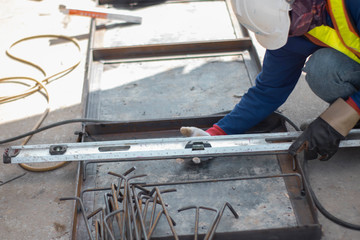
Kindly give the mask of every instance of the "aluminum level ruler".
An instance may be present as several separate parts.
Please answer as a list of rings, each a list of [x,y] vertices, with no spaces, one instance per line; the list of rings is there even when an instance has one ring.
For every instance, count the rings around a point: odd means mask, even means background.
[[[138,161],[150,159],[155,160],[175,158],[204,157],[212,157],[218,155],[224,156],[235,155],[254,155],[277,154],[286,153],[293,140],[299,136],[302,132],[286,132],[282,133],[248,134],[219,136],[167,138],[132,140],[107,141],[97,142],[69,143],[19,146],[13,146],[5,150],[3,157],[4,163],[35,163],[65,161]],[[360,147],[360,130],[352,130],[346,139],[340,142],[340,148],[355,147]]]

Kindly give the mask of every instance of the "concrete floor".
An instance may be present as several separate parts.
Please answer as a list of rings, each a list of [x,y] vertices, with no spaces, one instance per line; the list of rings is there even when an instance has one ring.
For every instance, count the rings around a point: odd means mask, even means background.
[[[60,197],[73,196],[75,188],[76,163],[70,163],[64,167],[54,171],[42,173],[27,172],[25,176],[4,185],[0,186],[0,227],[1,239],[69,239],[71,231],[71,219],[72,203],[59,201]],[[11,76],[26,75],[40,78],[41,74],[32,68],[13,61],[6,56],[5,51],[10,44],[23,37],[40,34],[61,34],[69,36],[87,34],[89,27],[89,19],[82,17],[67,17],[58,12],[58,5],[68,1],[50,0],[39,1],[21,0],[14,0],[10,1],[0,0],[0,59],[1,65],[0,78]],[[311,181],[319,198],[330,211],[340,217],[354,223],[360,223],[360,187],[359,182],[360,162],[357,158],[360,152],[356,149],[340,151],[331,161],[325,162],[314,161],[310,163]],[[87,41],[81,39],[80,44],[82,48],[81,55],[83,60],[79,67],[64,77],[48,85],[48,89],[51,96],[51,111],[44,124],[83,116],[83,107],[81,101],[84,72],[84,63],[86,51]],[[31,130],[46,106],[44,97],[37,93],[24,99],[0,105],[0,139],[5,139]],[[280,109],[283,113],[299,125],[304,120],[314,118],[326,108],[326,104],[313,95],[302,77],[297,87],[286,103]],[[46,70],[50,72],[62,67],[72,60],[77,53],[70,45],[58,45],[59,49],[53,53],[47,50],[37,50],[38,42],[33,42],[25,47],[19,46],[18,52],[31,59],[36,59],[47,66]],[[30,144],[36,144],[54,142],[72,142],[77,139],[73,132],[80,129],[80,124],[72,124],[55,128],[36,135],[31,139]],[[324,240],[353,239],[360,239],[360,232],[347,229],[330,222],[319,213],[319,220],[323,226]],[[5,181],[26,172],[17,165],[5,165],[0,161],[0,181]],[[21,85],[2,84],[0,88],[0,96],[23,89]],[[8,146],[21,144],[21,140],[0,145],[0,153]],[[95,2],[88,0],[77,0],[85,5],[91,5]]]
[[[73,202],[60,202],[59,197],[74,196],[75,187],[76,163],[71,163],[53,172],[37,173],[29,172],[24,176],[10,183],[0,186],[0,227],[1,239],[69,239],[71,231],[72,211]],[[0,17],[0,59],[1,65],[0,78],[11,76],[30,76],[41,79],[41,73],[33,68],[9,59],[4,51],[14,42],[21,38],[41,34],[59,34],[70,36],[85,34],[89,32],[89,19],[84,17],[73,17],[69,18],[58,11],[58,4],[65,1],[37,1],[21,0],[9,1],[1,0]],[[87,40],[80,41],[82,62],[73,72],[47,85],[50,96],[51,111],[43,124],[46,124],[64,119],[78,118],[83,115],[81,102],[84,73],[84,61],[86,53]],[[24,99],[0,105],[0,138],[5,139],[31,130],[45,109],[46,101],[42,94],[37,93]],[[68,44],[60,44],[51,50],[48,49],[49,39],[28,42],[21,44],[14,50],[25,58],[34,60],[41,64],[49,75],[64,68],[79,54],[75,48]],[[52,129],[36,135],[30,140],[29,144],[36,144],[50,142],[72,142],[76,140],[74,130],[80,130],[80,124],[73,124]],[[0,181],[5,181],[26,172],[20,167],[16,165],[4,165],[1,160],[0,169]],[[0,96],[25,89],[21,84],[10,84],[2,83],[0,87]],[[1,145],[0,150],[2,154],[7,146],[21,144],[21,140]],[[85,4],[90,4],[94,2],[80,0]]]

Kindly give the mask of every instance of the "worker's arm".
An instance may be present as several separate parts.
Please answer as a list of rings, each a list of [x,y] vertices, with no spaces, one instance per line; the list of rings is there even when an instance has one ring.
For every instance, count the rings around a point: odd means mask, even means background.
[[[307,57],[319,48],[307,40],[301,37],[289,38],[287,45],[277,50],[267,51],[264,59],[262,72],[256,77],[256,85],[248,90],[241,100],[229,114],[215,124],[227,134],[241,134],[257,124],[264,119],[284,103],[294,88],[301,74],[303,66]]]
[[[263,120],[285,102],[288,97],[294,88],[301,74],[306,58],[320,48],[309,41],[301,37],[294,37],[289,39],[285,46],[277,50],[267,50],[264,58],[263,69],[256,79],[256,85],[248,90],[239,103],[235,106],[233,110],[211,128],[206,131],[192,127],[183,127],[180,132],[185,136],[223,135],[230,134],[239,134],[243,133]]]

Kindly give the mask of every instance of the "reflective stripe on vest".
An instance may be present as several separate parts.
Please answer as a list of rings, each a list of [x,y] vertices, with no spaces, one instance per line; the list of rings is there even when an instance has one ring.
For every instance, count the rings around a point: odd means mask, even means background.
[[[328,6],[328,11],[331,17],[335,29],[331,28],[332,27],[322,25],[311,30],[305,35],[316,44],[333,48],[345,54],[355,61],[360,63],[360,39],[356,31],[352,25],[349,19],[346,9],[345,5],[344,0],[327,0]]]

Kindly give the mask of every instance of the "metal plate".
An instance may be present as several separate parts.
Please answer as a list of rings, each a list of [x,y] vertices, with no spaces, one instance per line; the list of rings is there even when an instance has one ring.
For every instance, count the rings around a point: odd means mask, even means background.
[[[231,19],[229,17],[229,12],[225,1],[177,1],[157,4],[143,8],[135,8],[128,13],[142,17],[142,22],[140,25],[136,24],[125,24],[106,30],[102,44],[103,47],[128,46],[138,45],[157,44],[200,41],[228,39],[235,39],[236,37]]]
[[[113,120],[116,119],[123,121],[130,120],[157,119],[159,115],[165,118],[186,117],[196,115],[207,115],[232,109],[249,87],[250,83],[242,56],[233,56],[211,57],[156,61],[126,63],[118,64],[107,64],[105,65],[100,86],[100,109],[99,113],[103,119]]]
[[[226,202],[230,202],[241,218],[235,219],[227,209],[216,234],[231,233],[235,236],[243,231],[293,227],[298,227],[296,217],[283,178],[221,181],[223,179],[245,176],[255,177],[260,175],[279,174],[280,170],[275,156],[265,157],[220,157],[205,161],[199,165],[192,163],[191,159],[177,159],[159,162],[153,161],[148,161],[140,163],[98,164],[96,182],[97,186],[109,186],[113,182],[117,182],[117,178],[105,173],[116,170],[121,171],[135,166],[136,170],[133,174],[137,175],[147,173],[147,177],[133,180],[137,182],[144,182],[154,185],[169,184],[173,182],[182,181],[186,183],[166,186],[161,186],[160,189],[176,188],[177,192],[164,194],[163,198],[169,206],[168,211],[176,223],[175,229],[180,236],[191,236],[194,229],[194,211],[189,211],[178,213],[177,210],[190,205],[211,207],[219,209]],[[154,239],[170,237],[171,233],[165,218],[162,218],[154,234]],[[198,234],[205,234],[214,216],[212,212],[202,212],[201,226]],[[95,209],[103,203],[103,195],[99,193],[95,199]],[[220,181],[213,181],[195,183],[191,180],[209,180],[216,179]],[[298,191],[298,197],[303,198]]]

